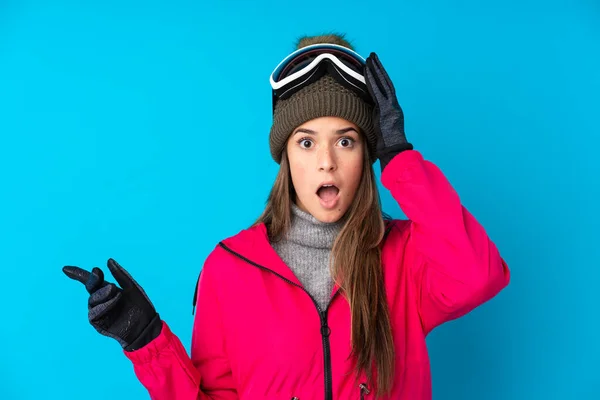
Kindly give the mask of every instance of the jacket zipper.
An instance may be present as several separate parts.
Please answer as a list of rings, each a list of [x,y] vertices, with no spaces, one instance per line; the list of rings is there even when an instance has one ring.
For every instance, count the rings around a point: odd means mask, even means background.
[[[331,365],[330,342],[329,338],[331,331],[327,323],[327,316],[329,303],[325,311],[322,311],[319,305],[306,289],[287,279],[279,274],[268,268],[260,265],[250,260],[229,248],[222,242],[218,244],[227,251],[252,265],[264,270],[272,273],[288,283],[300,288],[309,296],[315,305],[319,313],[321,324],[321,333],[323,342],[325,377],[325,400],[332,400],[332,376]],[[384,242],[394,225],[390,219],[386,219],[386,228],[383,240]],[[200,277],[199,275],[194,292],[193,301],[192,315],[194,314]],[[361,384],[361,400],[363,400],[365,394],[371,393],[366,384]],[[337,290],[333,295],[331,301],[337,295]],[[295,397],[291,400],[296,400],[299,398]]]
[[[323,311],[319,305],[309,292],[303,287],[293,282],[272,270],[256,263],[231,249],[221,242],[219,244],[223,249],[254,266],[258,268],[272,273],[286,282],[303,290],[310,298],[313,302],[319,314],[321,325],[320,331],[322,338],[324,357],[324,373],[325,395],[325,400],[333,400],[332,389],[332,372],[331,367],[330,338],[331,329],[328,325],[328,312],[329,306]],[[339,290],[339,288],[333,295],[330,303],[337,294]]]
[[[370,393],[370,391],[367,386],[366,383],[362,383],[359,385],[360,391],[360,400],[365,400],[365,395],[371,394]]]

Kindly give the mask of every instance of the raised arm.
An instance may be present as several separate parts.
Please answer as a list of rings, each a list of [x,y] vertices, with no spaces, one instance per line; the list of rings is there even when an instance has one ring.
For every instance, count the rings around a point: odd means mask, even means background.
[[[368,89],[375,103],[374,118],[375,133],[378,137],[377,153],[382,171],[382,183],[388,189],[410,221],[409,246],[405,249],[411,256],[404,259],[410,260],[411,273],[419,296],[417,302],[425,333],[429,332],[437,325],[463,315],[494,296],[509,283],[510,274],[506,264],[483,228],[461,203],[459,197],[449,182],[437,166],[423,158],[406,139],[403,112],[398,102],[394,86],[376,54],[372,53],[367,60],[365,75]]]

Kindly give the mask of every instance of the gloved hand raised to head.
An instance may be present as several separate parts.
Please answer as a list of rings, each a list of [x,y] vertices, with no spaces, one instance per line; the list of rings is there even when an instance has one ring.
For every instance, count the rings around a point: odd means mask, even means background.
[[[109,282],[105,281],[103,271],[95,266],[90,272],[75,266],[63,266],[63,271],[68,277],[84,284],[86,289],[90,295],[88,299],[88,319],[91,325],[101,334],[117,340],[126,351],[138,350],[148,344],[160,334],[162,327],[162,322],[157,312],[144,291],[128,272],[124,269],[113,259],[109,259],[107,263],[108,269],[121,287]]]
[[[395,88],[387,72],[381,63],[376,53],[371,53],[366,61],[365,76],[368,91],[375,104],[373,115],[373,120],[376,134],[378,138],[376,151],[382,171],[393,158],[402,151],[413,149],[413,145],[407,141],[404,129],[404,114],[397,98]]]

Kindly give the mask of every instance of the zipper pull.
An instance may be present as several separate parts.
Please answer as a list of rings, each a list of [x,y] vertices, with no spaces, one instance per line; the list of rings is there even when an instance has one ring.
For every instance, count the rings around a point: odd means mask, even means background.
[[[370,394],[370,391],[365,383],[362,383],[359,385],[360,389],[360,400],[364,400],[366,395]]]
[[[321,316],[321,327],[320,331],[322,336],[326,338],[330,336],[331,332],[331,328],[328,325],[327,317],[327,313],[322,311]]]

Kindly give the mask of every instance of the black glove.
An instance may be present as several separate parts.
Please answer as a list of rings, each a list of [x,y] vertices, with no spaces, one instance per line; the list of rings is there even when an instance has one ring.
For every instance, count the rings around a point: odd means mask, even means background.
[[[95,329],[103,335],[116,339],[126,351],[134,351],[146,345],[160,334],[162,327],[162,322],[154,307],[143,290],[133,278],[114,259],[109,259],[107,265],[111,273],[122,288],[104,280],[104,275],[101,269],[94,267],[91,273],[78,267],[72,266],[63,266],[63,271],[68,277],[84,284],[89,294],[88,305],[88,320]]]
[[[374,52],[366,59],[365,78],[368,90],[375,104],[373,115],[374,127],[378,138],[376,152],[382,171],[392,158],[402,151],[414,149],[412,144],[408,143],[405,136],[404,127],[404,116],[395,93],[395,89],[390,78],[381,63],[378,57]]]

